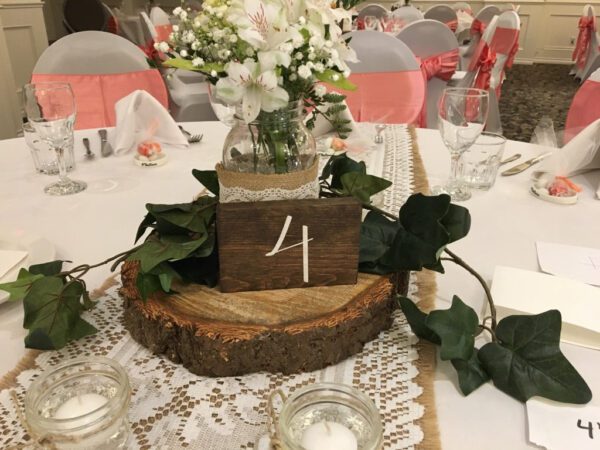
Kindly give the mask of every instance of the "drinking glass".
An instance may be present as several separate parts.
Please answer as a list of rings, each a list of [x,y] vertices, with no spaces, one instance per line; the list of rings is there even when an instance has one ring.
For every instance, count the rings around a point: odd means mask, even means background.
[[[484,131],[467,152],[465,152],[461,160],[462,168],[462,178],[472,189],[488,190],[494,185],[502,157],[504,148],[507,139],[501,135]]]
[[[443,142],[450,151],[451,161],[451,173],[446,185],[433,187],[432,193],[436,194],[445,193],[451,196],[452,201],[461,201],[468,200],[471,196],[469,188],[461,179],[461,167],[460,160],[464,152],[470,148],[480,135],[484,129],[488,114],[489,95],[487,91],[471,88],[449,88],[444,90],[439,103],[438,114],[439,118],[438,125]]]
[[[213,111],[219,120],[221,122],[228,127],[231,128],[235,125],[236,121],[235,117],[236,107],[226,103],[222,100],[217,97],[214,86],[208,83],[208,90],[209,100]]]
[[[55,150],[59,172],[59,180],[45,187],[44,192],[51,195],[68,195],[83,191],[88,186],[84,182],[73,180],[67,177],[67,167],[65,155],[69,143],[73,138],[73,128],[76,112],[74,97],[70,85],[66,83],[37,83],[24,85],[25,111],[30,122],[40,139]]]

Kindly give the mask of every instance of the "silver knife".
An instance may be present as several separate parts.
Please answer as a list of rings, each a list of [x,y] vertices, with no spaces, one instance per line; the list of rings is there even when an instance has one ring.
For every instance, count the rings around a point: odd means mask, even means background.
[[[522,172],[537,163],[541,161],[552,154],[552,152],[548,152],[531,159],[517,165],[509,169],[508,169],[501,173],[502,176],[509,176],[517,174]]]
[[[512,156],[505,159],[500,162],[500,165],[503,165],[514,161],[520,158],[522,154],[518,153],[513,155]]]
[[[100,136],[101,146],[101,155],[104,157],[110,156],[113,152],[113,150],[110,144],[107,139],[107,130],[103,129],[97,131]]]

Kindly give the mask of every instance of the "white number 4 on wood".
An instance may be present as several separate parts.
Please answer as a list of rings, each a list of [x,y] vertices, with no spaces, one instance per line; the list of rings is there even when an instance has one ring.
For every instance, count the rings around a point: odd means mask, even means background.
[[[308,238],[308,226],[302,224],[302,242],[301,242],[282,248],[281,247],[286,236],[293,217],[288,215],[285,220],[284,224],[278,239],[275,245],[271,251],[265,254],[265,256],[269,257],[302,244],[303,250],[303,281],[308,284],[309,280],[309,268],[308,245],[309,240],[310,242],[314,238]]]

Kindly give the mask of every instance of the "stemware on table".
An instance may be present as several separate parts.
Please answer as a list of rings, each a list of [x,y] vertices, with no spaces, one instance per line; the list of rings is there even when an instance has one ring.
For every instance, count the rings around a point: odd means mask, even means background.
[[[70,85],[66,83],[42,83],[28,84],[24,86],[24,94],[25,110],[29,121],[40,139],[52,148],[56,154],[59,176],[59,180],[45,187],[44,191],[51,195],[68,195],[83,191],[88,186],[85,182],[74,180],[67,177],[67,162],[65,156],[69,144],[73,139],[73,126],[75,121],[76,109],[74,97]]]
[[[460,160],[464,152],[468,150],[482,133],[488,116],[489,96],[487,91],[471,88],[449,88],[444,90],[440,100],[438,111],[439,118],[438,125],[442,140],[450,152],[451,160],[451,171],[449,179],[444,186],[435,186],[432,191],[436,194],[445,193],[450,195],[453,201],[462,201],[467,200],[472,196],[469,187],[461,179],[461,167]]]
[[[232,129],[236,123],[235,115],[236,111],[236,107],[229,104],[217,97],[215,91],[215,87],[208,82],[208,92],[210,104],[213,111],[221,123]]]

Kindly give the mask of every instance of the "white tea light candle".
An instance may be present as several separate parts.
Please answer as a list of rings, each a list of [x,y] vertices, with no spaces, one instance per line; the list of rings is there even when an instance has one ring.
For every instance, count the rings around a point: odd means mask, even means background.
[[[338,423],[325,421],[312,424],[303,432],[301,443],[302,447],[306,450],[358,450],[358,445],[357,440],[352,431]]]
[[[94,421],[103,415],[103,411],[96,411],[108,402],[107,398],[101,395],[94,393],[89,393],[87,394],[78,395],[69,399],[57,409],[54,415],[54,419],[70,419],[79,418],[76,422],[78,426],[86,425]],[[95,411],[97,412],[94,414],[89,414]]]

